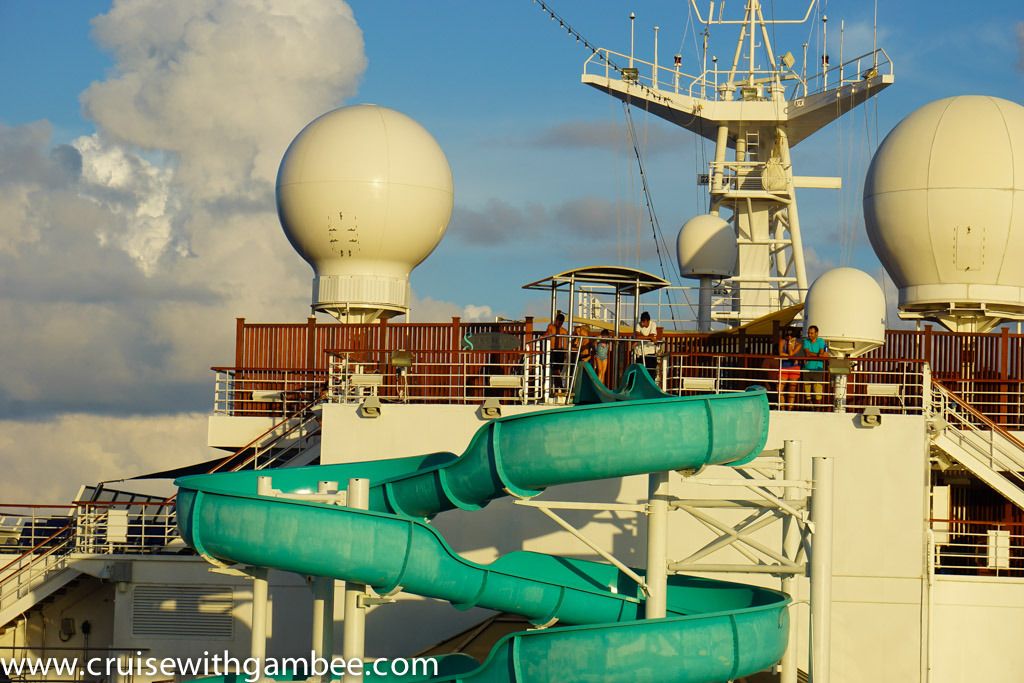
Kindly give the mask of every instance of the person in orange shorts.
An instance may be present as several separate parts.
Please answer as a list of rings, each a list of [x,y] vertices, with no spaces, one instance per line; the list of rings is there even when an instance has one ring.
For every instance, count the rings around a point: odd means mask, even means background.
[[[797,386],[801,375],[800,361],[795,359],[802,353],[802,344],[791,329],[786,328],[779,342],[778,355],[781,356],[778,389],[779,410],[786,410],[794,405],[794,396],[799,393]]]

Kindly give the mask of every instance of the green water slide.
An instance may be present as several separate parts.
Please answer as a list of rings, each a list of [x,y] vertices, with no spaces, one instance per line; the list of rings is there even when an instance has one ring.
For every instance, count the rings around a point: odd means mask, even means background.
[[[553,485],[716,464],[743,464],[761,452],[767,435],[768,407],[763,389],[723,396],[630,398],[631,390],[648,397],[650,378],[644,375],[618,395],[595,393],[600,403],[547,410],[495,420],[482,425],[461,457],[447,452],[409,458],[273,471],[273,488],[286,493],[314,492],[320,480],[344,482],[356,476],[371,480],[370,511],[323,503],[256,495],[258,471],[184,477],[178,480],[178,522],[184,539],[203,555],[223,561],[366,583],[382,594],[398,590],[449,601],[458,608],[481,607],[523,615],[536,624],[559,626],[514,634],[501,640],[482,664],[461,655],[442,659],[439,681],[611,682],[726,681],[766,668],[781,657],[788,631],[787,597],[779,592],[738,584],[687,577],[670,578],[667,618],[644,620],[644,595],[634,581],[611,565],[526,552],[512,552],[485,566],[459,556],[425,519],[448,509],[476,510],[502,495],[530,497]]]

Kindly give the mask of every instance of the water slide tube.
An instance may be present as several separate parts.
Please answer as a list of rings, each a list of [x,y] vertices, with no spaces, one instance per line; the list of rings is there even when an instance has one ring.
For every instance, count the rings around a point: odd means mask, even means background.
[[[364,511],[331,504],[257,495],[256,478],[266,472],[240,472],[179,478],[178,522],[184,539],[204,556],[222,561],[367,583],[379,593],[402,591],[445,600],[462,609],[476,606],[523,615],[536,624],[560,626],[514,634],[501,639],[483,664],[464,656],[443,657],[439,681],[615,682],[726,681],[769,667],[783,654],[788,630],[788,597],[776,591],[732,583],[680,576],[670,579],[667,618],[644,620],[643,593],[634,581],[611,565],[528,552],[512,552],[485,566],[460,557],[424,519],[447,509],[476,510],[500,495],[533,496],[552,485],[659,471],[748,462],[762,450],[767,435],[768,407],[763,389],[728,395],[628,400],[629,388],[620,396],[600,403],[547,410],[490,421],[480,428],[461,457],[446,453],[389,460],[273,471],[273,488],[288,493],[315,491],[318,481],[366,477],[372,482],[370,510]]]

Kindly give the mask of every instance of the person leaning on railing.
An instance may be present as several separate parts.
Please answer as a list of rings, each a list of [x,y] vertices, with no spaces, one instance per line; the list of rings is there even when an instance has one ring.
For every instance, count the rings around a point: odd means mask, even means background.
[[[778,392],[779,410],[785,410],[793,406],[795,402],[795,394],[798,390],[801,371],[800,362],[797,358],[801,354],[802,348],[801,342],[796,336],[795,331],[787,327],[783,332],[778,347],[778,354],[781,358],[780,363]]]
[[[812,359],[803,361],[805,385],[805,392],[808,398],[813,404],[822,405],[824,401],[824,387],[828,380],[823,359],[829,358],[829,354],[826,341],[818,336],[819,329],[816,325],[812,325],[807,328],[807,337],[802,340],[802,357]]]
[[[567,344],[567,332],[563,325],[565,318],[564,314],[560,310],[552,322],[547,325],[544,335],[539,339],[550,339],[550,374],[553,387],[560,390],[564,388],[564,379]]]
[[[652,322],[649,312],[644,311],[641,315],[635,330],[634,338],[639,340],[634,349],[634,355],[638,362],[642,362],[653,379],[657,369],[657,326]]]

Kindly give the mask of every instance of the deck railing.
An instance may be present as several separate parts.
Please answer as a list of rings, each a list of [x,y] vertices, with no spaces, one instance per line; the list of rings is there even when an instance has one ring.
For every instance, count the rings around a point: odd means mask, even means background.
[[[801,410],[832,410],[835,397],[834,377],[829,373],[829,362],[825,361],[825,369],[818,374],[798,368],[783,368],[781,357],[759,354],[732,354],[689,353],[669,355],[662,363],[663,372],[667,373],[664,382],[667,392],[677,394],[720,393],[740,392],[753,385],[764,386],[768,391],[770,405],[776,409]],[[923,362],[900,359],[866,358],[852,361],[845,388],[845,407],[848,412],[859,412],[867,407],[876,407],[882,413],[919,414],[924,410],[925,367]]]
[[[935,573],[949,575],[994,576],[1024,576],[1024,523],[985,521],[971,521],[952,519],[932,519],[930,523],[934,549],[933,560]]]

